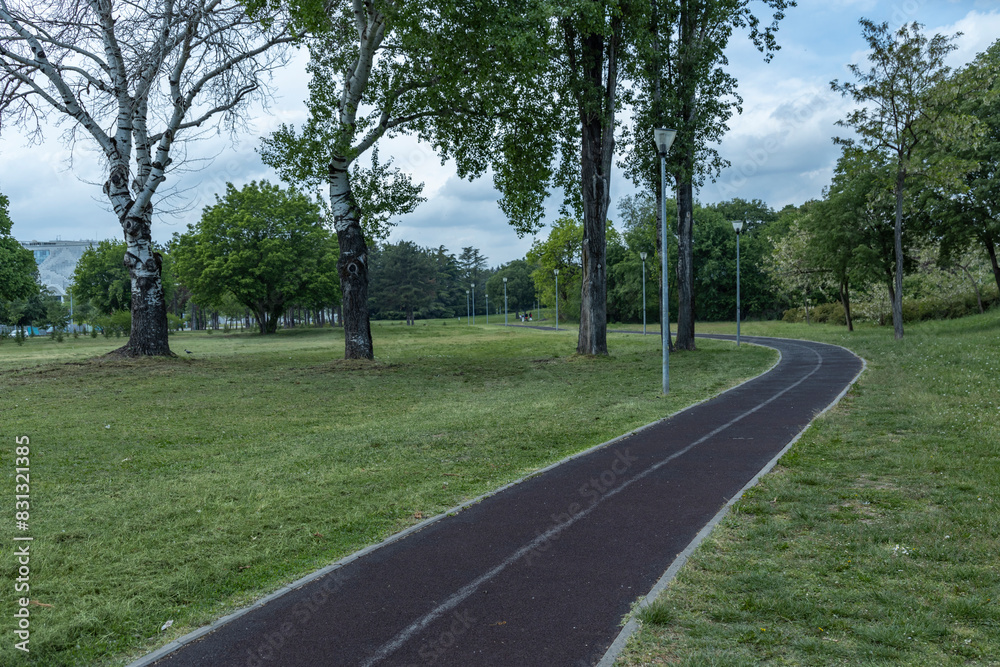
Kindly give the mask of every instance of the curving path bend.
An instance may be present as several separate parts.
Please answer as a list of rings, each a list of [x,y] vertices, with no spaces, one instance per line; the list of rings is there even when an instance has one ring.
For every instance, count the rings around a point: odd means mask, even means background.
[[[864,369],[864,362],[844,348],[813,342],[743,336],[741,340],[778,349],[782,358],[771,370],[712,399],[564,461],[454,513],[437,517],[379,545],[350,557],[208,627],[195,632],[133,663],[130,667],[290,667],[423,665],[585,667],[609,663],[622,618],[636,599],[661,586],[732,501],[782,454],[816,416],[837,402]]]

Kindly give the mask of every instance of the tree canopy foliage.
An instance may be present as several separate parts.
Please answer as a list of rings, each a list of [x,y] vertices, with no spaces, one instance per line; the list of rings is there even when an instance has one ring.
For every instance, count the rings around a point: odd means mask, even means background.
[[[37,290],[36,278],[37,270],[33,254],[10,235],[13,224],[9,216],[8,208],[9,200],[5,195],[0,194],[0,302],[25,299]]]
[[[101,315],[109,315],[116,311],[130,309],[131,301],[131,278],[127,268],[123,265],[121,258],[126,250],[125,241],[104,240],[86,249],[77,264],[73,276],[73,293],[78,300],[90,303]]]
[[[252,182],[240,189],[228,183],[225,195],[204,210],[201,220],[173,239],[171,252],[175,259],[177,276],[201,303],[219,305],[228,293],[253,313],[261,334],[275,333],[278,320],[292,302],[302,299],[311,299],[328,304],[336,303],[338,296],[334,270],[338,253],[336,239],[325,228],[320,205],[295,189],[286,189],[264,182]]]

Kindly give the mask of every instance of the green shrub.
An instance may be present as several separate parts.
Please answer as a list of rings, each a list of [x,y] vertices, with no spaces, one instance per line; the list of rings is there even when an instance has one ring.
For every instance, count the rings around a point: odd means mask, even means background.
[[[100,329],[106,339],[113,335],[118,339],[124,334],[130,333],[131,329],[131,312],[128,310],[120,310],[114,312],[110,315],[99,316],[94,319],[94,325]]]
[[[804,309],[800,307],[792,308],[785,310],[782,319],[782,321],[790,323],[797,323],[805,320],[804,313]]]
[[[816,322],[842,325],[846,325],[846,315],[843,306],[840,302],[832,302],[815,306],[811,312],[812,320]]]

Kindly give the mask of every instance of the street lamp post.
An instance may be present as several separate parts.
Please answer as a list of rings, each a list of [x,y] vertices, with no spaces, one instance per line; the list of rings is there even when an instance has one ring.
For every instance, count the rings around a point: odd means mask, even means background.
[[[475,293],[474,289],[475,287],[475,283],[471,283],[472,293],[472,324],[475,325]]]
[[[555,307],[556,311],[555,316],[555,329],[558,330],[558,278],[559,270],[554,268],[555,282]]]
[[[737,335],[737,346],[740,347],[740,322],[741,318],[740,295],[740,259],[739,244],[740,234],[744,225],[744,221],[732,221],[732,225],[737,235],[737,280],[736,303]]]
[[[508,326],[508,312],[507,289],[507,277],[503,277],[504,291],[504,297],[505,319],[505,326]]]
[[[466,290],[467,298],[467,324],[471,323],[470,322],[470,318],[469,299],[469,294],[470,294],[469,290]]]
[[[663,306],[661,315],[662,319],[661,329],[662,347],[662,384],[663,394],[669,393],[669,320],[667,243],[666,206],[666,173],[665,164],[667,154],[678,132],[672,129],[656,128],[654,132],[654,139],[660,159],[661,185],[661,231],[662,241],[661,245],[663,286],[662,297]]]
[[[485,294],[486,304],[486,323],[488,326],[489,322],[489,310],[488,297],[488,293]]]
[[[642,299],[643,321],[643,335],[646,335],[646,301],[645,278],[645,260],[647,256],[647,253],[643,251],[640,255],[642,262]]]

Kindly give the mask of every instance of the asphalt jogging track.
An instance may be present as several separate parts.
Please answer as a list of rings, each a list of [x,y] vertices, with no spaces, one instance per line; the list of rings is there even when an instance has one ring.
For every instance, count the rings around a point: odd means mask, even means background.
[[[863,370],[864,362],[847,349],[815,342],[742,336],[743,341],[777,349],[782,357],[771,370],[718,396],[548,468],[537,474],[344,560],[246,609],[134,662],[131,667],[295,667],[416,665],[585,667],[599,663],[621,630],[620,623],[638,597],[644,597],[712,519],[822,412],[837,401]]]

